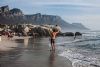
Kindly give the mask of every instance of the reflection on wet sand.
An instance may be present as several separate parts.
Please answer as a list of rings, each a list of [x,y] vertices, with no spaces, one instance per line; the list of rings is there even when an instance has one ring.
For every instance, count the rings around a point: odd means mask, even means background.
[[[28,46],[29,38],[24,38],[24,45],[26,49]]]
[[[55,57],[55,51],[50,51],[49,61],[50,67],[54,67]]]
[[[57,56],[57,52],[53,51],[49,51],[50,47],[48,46],[49,42],[47,37],[47,39],[45,38],[46,39],[42,38],[29,38],[25,37],[22,39],[17,39],[14,41],[12,42],[14,42],[19,45],[14,49],[11,51],[10,51],[4,55],[0,55],[0,67],[73,67],[71,66],[67,66],[66,63],[62,63],[66,61],[61,62],[63,61],[62,60],[58,58],[61,58]]]

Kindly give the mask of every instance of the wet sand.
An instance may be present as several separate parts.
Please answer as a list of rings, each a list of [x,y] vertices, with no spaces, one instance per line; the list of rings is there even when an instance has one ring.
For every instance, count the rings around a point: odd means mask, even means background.
[[[19,44],[15,43],[16,42],[12,39],[9,40],[6,36],[2,36],[1,38],[0,45],[0,54],[2,52],[9,51],[13,49],[12,47],[17,47],[17,45]]]
[[[9,51],[4,54],[1,54],[0,57],[0,67],[72,67],[71,62],[65,58],[61,57],[57,55],[59,51],[56,50],[54,53],[54,51],[50,51],[49,52],[50,48],[48,45],[48,39],[46,38],[37,38],[35,39],[26,38],[22,39],[14,39],[16,40],[12,41],[18,45],[15,47],[13,47],[13,49]]]

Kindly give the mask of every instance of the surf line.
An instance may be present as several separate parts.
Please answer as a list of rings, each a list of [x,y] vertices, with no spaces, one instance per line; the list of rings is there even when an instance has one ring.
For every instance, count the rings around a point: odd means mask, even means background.
[[[86,40],[82,39],[76,39],[76,40],[64,42],[56,43],[55,44],[59,46],[65,46],[61,44],[69,44],[78,42],[82,42]]]
[[[77,42],[79,41],[68,41],[70,42],[66,42],[54,43],[58,46],[66,46],[61,44],[68,44]],[[50,47],[50,44],[49,45]]]
[[[79,39],[67,42],[65,42],[55,43],[58,45],[63,44],[67,44],[79,42],[88,41],[93,41],[100,40],[100,38],[98,39]]]
[[[100,38],[98,39],[77,39],[72,41],[62,42],[55,43],[56,45],[61,46],[66,46],[63,44],[69,44],[79,42],[87,41],[91,41],[100,40]],[[50,47],[50,44],[49,45]]]
[[[58,45],[63,44],[68,44],[77,42],[81,42],[83,40],[79,39],[78,40],[68,41],[66,42],[54,43]]]

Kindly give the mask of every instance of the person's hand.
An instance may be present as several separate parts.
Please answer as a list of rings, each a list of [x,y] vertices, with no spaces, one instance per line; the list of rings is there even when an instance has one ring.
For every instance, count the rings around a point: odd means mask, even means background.
[[[53,32],[52,29],[49,29],[50,32]]]

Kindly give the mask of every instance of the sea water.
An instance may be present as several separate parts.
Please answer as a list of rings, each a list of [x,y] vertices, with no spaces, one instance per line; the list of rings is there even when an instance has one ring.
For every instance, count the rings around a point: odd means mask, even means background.
[[[70,60],[72,63],[73,67],[100,67],[100,32],[96,32],[92,31],[94,32],[86,32],[81,36],[83,37],[77,37],[74,41],[74,38],[72,37],[61,37],[57,39],[57,41],[56,45],[58,46],[57,49],[60,50],[60,53],[57,55],[61,56],[65,57],[65,58]]]

